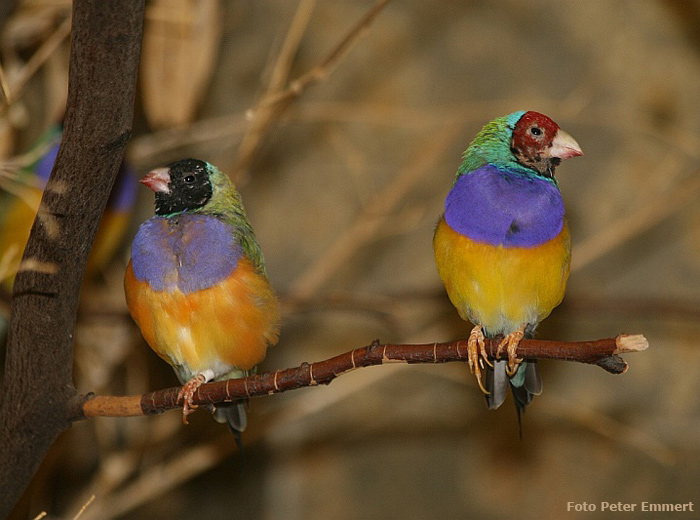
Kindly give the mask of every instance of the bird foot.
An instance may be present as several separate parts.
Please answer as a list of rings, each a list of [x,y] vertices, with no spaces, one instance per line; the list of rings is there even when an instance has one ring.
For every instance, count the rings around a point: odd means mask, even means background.
[[[508,356],[508,364],[506,370],[506,372],[509,377],[513,377],[517,371],[519,366],[523,359],[516,356],[517,347],[524,336],[524,332],[525,326],[505,336],[498,346],[496,353],[496,358],[500,358],[505,348]]]
[[[178,394],[178,401],[183,400],[183,424],[188,424],[187,416],[193,413],[199,406],[192,403],[194,394],[201,385],[205,383],[207,379],[204,374],[199,374],[185,383],[180,390]]]
[[[483,331],[481,326],[475,326],[471,332],[468,341],[468,365],[471,371],[475,376],[478,384],[482,392],[486,395],[491,394],[485,389],[482,378],[482,371],[485,370],[485,363],[492,367],[492,363],[488,360],[488,355],[485,348],[485,343]]]

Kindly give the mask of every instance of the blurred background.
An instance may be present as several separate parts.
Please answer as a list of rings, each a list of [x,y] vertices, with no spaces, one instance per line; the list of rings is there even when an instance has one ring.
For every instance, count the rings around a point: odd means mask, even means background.
[[[175,374],[145,344],[125,309],[122,281],[135,228],[153,213],[152,195],[132,182],[152,168],[188,156],[210,160],[236,181],[265,255],[269,274],[284,306],[281,343],[268,353],[262,372],[322,360],[371,342],[418,343],[466,338],[470,329],[449,303],[433,263],[431,238],[463,150],[485,122],[516,110],[537,110],[550,116],[580,143],[586,155],[563,164],[557,171],[575,244],[567,298],[538,329],[540,339],[580,340],[642,332],[651,343],[646,352],[626,356],[629,372],[615,377],[592,365],[541,361],[545,392],[526,410],[521,441],[511,399],[491,413],[465,364],[375,366],[346,374],[327,387],[304,389],[252,401],[243,461],[228,431],[201,411],[185,427],[177,410],[157,417],[82,421],[59,438],[21,502],[19,518],[34,518],[44,510],[53,518],[96,518],[414,519],[435,518],[613,518],[621,514],[600,512],[600,502],[695,503],[695,513],[643,514],[644,518],[698,518],[700,502],[700,2],[689,0],[490,0],[422,2],[237,0],[148,0],[134,133],[127,154],[125,191],[136,203],[112,206],[119,221],[85,279],[75,349],[75,385],[81,393],[132,395],[176,385]],[[58,142],[67,86],[71,4],[65,0],[20,1],[2,28],[0,52],[8,100],[0,108],[0,273],[4,279],[3,322],[8,312],[13,259],[23,251],[9,237],[41,187],[36,164]],[[596,513],[567,512],[567,502],[598,504]]]

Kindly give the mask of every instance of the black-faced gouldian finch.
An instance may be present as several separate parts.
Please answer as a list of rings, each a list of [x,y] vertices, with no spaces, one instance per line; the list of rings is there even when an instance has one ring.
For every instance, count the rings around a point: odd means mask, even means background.
[[[263,361],[269,346],[276,344],[279,330],[279,313],[278,302],[267,277],[262,253],[246,216],[240,195],[228,177],[211,164],[197,159],[185,159],[150,172],[140,181],[155,192],[155,216],[141,225],[133,242],[131,257],[125,276],[125,291],[128,308],[147,343],[159,356],[171,365],[183,385],[179,397],[184,399],[183,419],[194,410],[192,399],[198,387],[206,382],[248,376]],[[219,404],[214,414],[218,421],[227,423],[238,440],[246,425],[246,415],[243,401],[228,406]]]
[[[538,324],[562,301],[569,273],[571,242],[562,199],[554,173],[561,160],[582,155],[579,144],[547,116],[536,112],[519,111],[496,119],[485,125],[465,151],[452,188],[445,201],[444,213],[437,226],[433,239],[436,265],[448,295],[461,317],[474,325],[468,340],[469,365],[486,397],[487,407],[497,409],[504,401],[509,385],[512,390],[519,418],[522,411],[543,388],[536,360],[521,360],[515,356],[520,339],[531,337]],[[491,363],[485,350],[484,338],[504,336],[498,347],[498,358],[505,353],[508,359]]]

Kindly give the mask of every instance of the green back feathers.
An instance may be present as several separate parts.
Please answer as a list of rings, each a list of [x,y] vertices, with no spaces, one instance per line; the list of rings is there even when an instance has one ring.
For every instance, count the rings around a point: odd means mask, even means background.
[[[530,169],[523,166],[515,159],[511,150],[511,140],[515,125],[526,112],[518,111],[502,117],[497,118],[485,125],[472,141],[463,155],[463,161],[456,173],[456,178],[478,169],[487,164],[492,164],[501,168],[528,175],[533,173]]]
[[[212,195],[209,201],[197,211],[206,214],[214,215],[220,218],[234,229],[234,234],[238,243],[242,246],[245,255],[254,265],[259,272],[266,274],[263,255],[255,237],[254,232],[247,218],[241,197],[229,177],[208,162],[209,178],[212,185]]]

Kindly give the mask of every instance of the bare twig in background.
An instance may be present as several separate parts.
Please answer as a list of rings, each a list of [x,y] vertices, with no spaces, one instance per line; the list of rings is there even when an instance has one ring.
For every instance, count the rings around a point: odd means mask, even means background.
[[[289,76],[293,61],[303,37],[306,31],[317,0],[301,0],[298,6],[287,33],[271,73],[269,82],[265,97],[276,94],[283,88]]]
[[[235,137],[244,133],[246,123],[243,114],[232,114],[200,120],[184,126],[178,126],[156,131],[136,137],[130,143],[128,154],[129,160],[136,165],[149,167],[155,164],[161,164],[172,156],[172,151],[183,146],[216,141],[227,142]]]
[[[700,299],[674,299],[666,297],[632,297],[602,298],[584,294],[579,294],[574,298],[564,300],[561,307],[566,312],[582,312],[609,317],[645,320],[683,320],[693,323],[700,323]]]
[[[113,494],[98,498],[91,509],[87,511],[83,518],[87,520],[95,518],[101,520],[119,517],[160,495],[166,491],[184,483],[214,466],[234,452],[235,446],[230,440],[230,433],[213,441],[200,443],[196,446],[188,448],[170,460],[151,466],[139,474],[135,480]]]
[[[296,105],[284,115],[288,120],[306,123],[356,123],[384,127],[421,130],[432,129],[442,125],[444,121],[456,119],[464,126],[481,123],[492,117],[494,113],[504,113],[515,107],[546,106],[553,114],[563,110],[570,120],[582,125],[604,126],[621,133],[650,137],[668,142],[669,146],[695,158],[699,158],[700,140],[693,133],[677,131],[661,134],[648,124],[623,124],[613,109],[597,111],[589,108],[582,114],[571,115],[579,108],[536,97],[524,97],[494,100],[484,100],[477,103],[464,102],[457,105],[441,105],[426,107],[388,105],[380,103],[329,101],[309,101]],[[168,156],[176,148],[191,144],[231,140],[242,134],[250,133],[254,122],[246,129],[247,114],[238,113],[198,120],[187,126],[169,128],[135,137],[129,147],[129,158],[138,164],[149,160],[151,164],[162,162],[157,156]]]
[[[575,271],[583,268],[611,251],[618,246],[645,231],[679,210],[692,200],[696,199],[700,193],[700,172],[695,172],[689,178],[678,187],[669,193],[657,197],[646,205],[633,212],[627,214],[617,221],[607,225],[605,229],[598,232],[588,239],[575,245],[572,253],[571,270]]]
[[[206,97],[211,79],[218,64],[225,2],[218,0],[201,0],[194,2],[174,2],[166,0],[152,0],[147,3],[139,78],[139,88],[144,116],[152,128],[168,128],[173,126],[186,125],[194,121],[202,101]]]
[[[351,226],[339,234],[335,242],[310,266],[298,277],[291,290],[292,300],[305,300],[313,296],[324,283],[364,244],[374,239],[390,214],[408,193],[439,159],[458,134],[462,123],[454,120],[445,124],[441,131],[423,147],[419,149],[387,187],[377,194],[367,203]]]
[[[42,66],[68,36],[71,31],[72,20],[68,17],[42,44],[23,67],[17,77],[13,79],[9,79],[9,93],[6,95],[0,108],[0,114],[4,114],[8,107],[20,97],[24,88],[29,80]]]
[[[194,404],[229,402],[236,399],[258,397],[309,386],[328,384],[338,376],[358,368],[400,362],[409,363],[442,363],[469,360],[465,341],[442,343],[399,345],[381,344],[376,340],[372,345],[347,352],[324,361],[313,363],[304,363],[299,367],[241,378],[205,384],[198,389],[193,400]],[[532,359],[553,359],[595,364],[613,374],[625,373],[627,365],[617,354],[642,351],[648,347],[648,342],[642,335],[622,335],[616,337],[592,341],[569,342],[523,339],[517,349],[517,357]],[[95,397],[86,399],[82,409],[84,417],[105,416],[128,416],[149,415],[180,407],[178,399],[179,388],[171,388],[138,396],[122,397]],[[486,350],[494,358],[500,339],[486,339]]]
[[[614,418],[594,409],[588,408],[581,404],[571,407],[571,401],[547,395],[544,405],[540,408],[540,412],[550,415],[560,420],[567,420],[572,423],[576,423],[614,442],[620,442],[625,445],[635,448],[662,464],[669,466],[677,461],[676,455],[672,450],[640,428],[635,428],[625,424]]]
[[[301,0],[298,6],[272,70],[269,83],[262,100],[278,95],[284,88],[295,56],[311,17],[316,0]],[[250,124],[242,139],[238,149],[238,157],[232,171],[237,181],[244,180],[246,170],[269,127],[280,113],[283,107],[276,110],[272,107],[257,107],[254,113],[250,110],[248,116]]]
[[[82,505],[80,509],[73,518],[73,520],[77,520],[84,514],[88,507],[92,504],[95,499],[95,495],[91,495],[91,496],[86,503]]]
[[[10,104],[11,102],[11,98],[10,87],[8,82],[7,77],[4,71],[4,68],[0,62],[0,87],[2,91],[5,101],[5,103]]]
[[[250,128],[242,140],[236,161],[232,168],[234,180],[245,179],[245,173],[270,126],[276,121],[292,100],[298,97],[310,86],[328,77],[353,45],[385,7],[390,0],[379,0],[344,36],[319,64],[303,75],[292,81],[286,89],[281,90],[287,77],[292,59],[309,19],[314,2],[309,0],[304,0],[300,4],[273,71],[267,94],[257,105],[248,111],[247,117],[251,122]]]
[[[255,110],[272,106],[298,96],[309,86],[328,77],[356,41],[364,32],[389,2],[391,0],[379,0],[358,22],[317,66],[305,74],[294,80],[286,90],[278,94],[263,100],[259,105],[252,110],[251,117],[255,117]]]
[[[492,102],[484,102],[478,105],[466,103],[456,106],[425,108],[388,106],[380,104],[350,103],[327,101],[310,101],[298,105],[285,116],[293,121],[307,122],[350,122],[399,128],[414,128],[420,130],[442,126],[444,121],[459,120],[463,126],[471,122],[478,122],[488,119],[492,114],[506,111],[514,102],[501,100]],[[131,141],[128,152],[129,159],[136,164],[159,164],[172,154],[173,150],[186,145],[219,141],[226,142],[248,132],[246,116],[243,112],[198,120],[186,126],[178,126],[137,136]],[[541,103],[540,99],[514,103],[518,105],[529,105]]]

